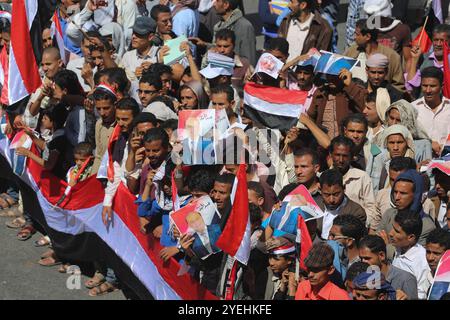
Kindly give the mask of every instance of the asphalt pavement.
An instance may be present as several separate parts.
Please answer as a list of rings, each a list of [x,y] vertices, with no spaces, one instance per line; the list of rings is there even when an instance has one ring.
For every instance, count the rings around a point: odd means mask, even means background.
[[[67,274],[62,274],[57,271],[59,266],[49,267],[42,267],[37,263],[41,256],[48,248],[38,248],[34,247],[34,242],[42,236],[37,233],[30,239],[26,241],[20,241],[16,239],[17,230],[7,228],[5,224],[10,218],[0,217],[0,300],[124,300],[125,298],[121,291],[117,291],[100,297],[90,297],[87,290],[83,284],[89,278],[84,275],[79,276]]]

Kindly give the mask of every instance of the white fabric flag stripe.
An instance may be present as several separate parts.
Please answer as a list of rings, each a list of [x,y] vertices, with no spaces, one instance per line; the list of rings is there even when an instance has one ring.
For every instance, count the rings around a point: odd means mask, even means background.
[[[8,78],[8,93],[9,101],[10,105],[15,103],[19,101],[25,97],[29,94],[24,84],[21,74],[19,70],[15,59],[14,50],[13,46],[10,46],[9,67]]]
[[[247,265],[249,258],[251,249],[251,228],[250,217],[248,217],[248,220],[243,238],[237,252],[236,251],[235,258],[236,260],[245,265]],[[232,203],[234,203],[238,181],[237,177],[235,179],[230,197]]]
[[[300,113],[304,112],[304,108],[303,104],[292,104],[278,103],[267,101],[251,95],[246,92],[244,94],[244,103],[254,109],[262,112],[269,113],[275,115],[294,118],[299,118]]]

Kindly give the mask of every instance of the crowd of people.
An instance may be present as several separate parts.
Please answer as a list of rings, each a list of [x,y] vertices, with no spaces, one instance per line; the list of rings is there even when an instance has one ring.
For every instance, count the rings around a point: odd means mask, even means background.
[[[110,221],[119,184],[123,183],[136,198],[141,232],[161,241],[160,259],[183,261],[189,268],[189,273],[218,298],[226,298],[231,257],[214,246],[218,233],[226,227],[232,206],[233,183],[240,164],[245,162],[251,227],[251,253],[247,265],[240,264],[233,299],[300,300],[401,300],[427,299],[440,258],[450,247],[450,179],[448,173],[438,167],[427,171],[430,162],[444,157],[450,129],[450,100],[443,95],[445,43],[450,43],[450,24],[434,25],[431,51],[422,53],[420,46],[412,43],[410,26],[397,18],[390,0],[350,0],[344,56],[358,59],[359,66],[335,75],[317,73],[311,56],[320,50],[337,52],[338,0],[291,0],[281,12],[275,11],[269,0],[259,0],[259,12],[265,38],[263,50],[284,64],[276,79],[255,71],[261,52],[257,52],[255,28],[246,17],[240,0],[128,0],[100,1],[58,0],[55,15],[62,27],[65,50],[58,47],[51,20],[42,29],[41,87],[29,97],[23,110],[12,110],[2,99],[2,108],[8,112],[9,122],[1,130],[8,134],[24,130],[40,152],[20,146],[15,154],[27,157],[72,186],[104,171],[106,156],[112,157],[113,177],[102,174],[105,191],[102,216],[105,226]],[[209,164],[190,153],[191,149],[177,135],[179,112],[199,109],[224,110],[234,132],[216,146],[232,157]],[[248,83],[306,93],[304,109],[293,127],[287,130],[262,125],[249,113],[244,87]],[[302,183],[325,215],[306,222],[313,245],[299,269],[294,236],[271,229],[267,222],[286,196]],[[2,180],[0,216],[12,217],[7,226],[18,229],[17,240],[29,240],[38,230],[44,234],[35,241],[35,246],[51,246],[38,262],[43,266],[57,266],[62,273],[78,262],[59,257],[57,250],[51,249],[52,240],[33,218],[32,209],[20,205],[24,189],[15,179]],[[169,215],[174,210],[173,199],[178,197],[182,206],[207,195],[215,204],[221,220],[208,230],[210,242],[205,250],[216,252],[202,259],[193,248],[198,238],[173,228]],[[102,261],[91,261],[97,272],[85,284],[91,296],[104,295],[119,289],[122,285],[110,265]],[[1,17],[0,46],[8,52],[11,28],[10,20]],[[177,49],[183,56],[170,65],[163,62]],[[168,48],[167,41],[186,36],[179,48]],[[212,62],[217,56],[233,63],[218,66]],[[374,27],[368,22],[374,16],[380,16],[381,25]],[[118,130],[118,134],[113,144],[110,137]],[[379,282],[373,287],[374,274]],[[6,170],[2,159],[0,171]]]

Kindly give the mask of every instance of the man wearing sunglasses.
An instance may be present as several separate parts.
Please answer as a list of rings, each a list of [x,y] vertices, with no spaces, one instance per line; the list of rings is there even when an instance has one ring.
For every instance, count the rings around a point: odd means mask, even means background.
[[[149,65],[158,62],[158,55],[159,47],[153,45],[152,41],[155,36],[156,28],[156,23],[152,18],[146,17],[138,17],[133,26],[133,31],[131,44],[132,50],[125,53],[122,59],[122,66],[126,71],[128,78],[132,81],[134,81],[141,76],[144,68],[148,68]]]

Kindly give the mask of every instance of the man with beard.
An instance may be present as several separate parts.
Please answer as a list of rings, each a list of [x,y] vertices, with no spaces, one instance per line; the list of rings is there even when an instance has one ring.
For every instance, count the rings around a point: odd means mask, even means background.
[[[315,200],[317,203],[325,213],[324,217],[317,220],[317,226],[318,232],[324,240],[328,239],[335,218],[342,215],[351,215],[357,218],[364,227],[366,220],[366,212],[361,206],[348,198],[345,194],[346,189],[343,183],[343,176],[337,169],[329,169],[321,174],[320,179],[320,186],[321,196]]]
[[[371,178],[367,173],[362,170],[353,167],[351,164],[353,157],[355,148],[352,140],[343,136],[338,136],[332,140],[329,148],[329,152],[333,162],[333,168],[337,169],[343,176],[346,196],[351,200],[357,203],[364,208],[367,214],[367,226],[370,227],[371,222],[376,216],[375,198],[374,196]]]
[[[344,54],[346,56],[360,60],[362,65],[361,69],[356,67],[354,72],[356,77],[356,70],[362,70],[358,73],[358,77],[365,82],[367,81],[367,75],[365,71],[366,62],[369,58],[371,56],[376,53],[380,53],[384,55],[388,58],[389,64],[387,68],[386,81],[393,85],[398,91],[405,92],[404,81],[405,83],[402,68],[401,58],[394,50],[377,43],[379,31],[376,29],[369,28],[367,19],[357,21],[355,33],[355,44],[346,50]]]
[[[410,101],[409,97],[406,97],[404,93],[395,88],[392,84],[386,80],[387,73],[388,75],[389,62],[388,58],[384,55],[380,53],[376,53],[371,55],[366,62],[367,82],[367,89],[369,93],[374,92],[378,93],[379,89],[386,89],[389,95],[390,99],[388,103],[389,105],[399,100],[404,99]]]
[[[278,31],[278,35],[281,37],[286,38],[290,45],[289,54],[291,60],[300,55],[305,54],[312,48],[329,51],[331,50],[332,36],[333,32],[329,24],[320,14],[316,9],[316,0],[292,0],[289,4],[291,14],[284,18]]]

